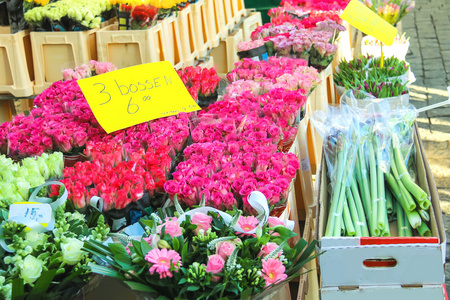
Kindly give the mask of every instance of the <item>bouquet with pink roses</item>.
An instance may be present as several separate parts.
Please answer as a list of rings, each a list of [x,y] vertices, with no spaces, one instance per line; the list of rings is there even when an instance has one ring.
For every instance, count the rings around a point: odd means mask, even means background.
[[[64,69],[62,72],[64,81],[75,79],[77,80],[98,75],[112,71],[117,70],[117,68],[114,64],[107,62],[98,62],[92,59],[88,64],[84,64],[80,66],[75,67],[75,69]]]
[[[63,171],[64,179],[60,181],[65,185],[68,192],[68,199],[74,203],[75,208],[83,210],[86,206],[91,204],[93,197],[100,197],[103,202],[103,210],[108,221],[114,225],[114,220],[125,218],[124,225],[132,223],[129,214],[130,209],[139,212],[141,217],[146,207],[150,206],[150,200],[155,194],[161,192],[168,176],[171,164],[171,159],[168,155],[168,148],[162,145],[155,149],[151,148],[134,152],[125,160],[123,147],[111,141],[109,143],[97,142],[99,143],[88,142],[85,153],[93,161],[78,162],[72,167],[65,168]],[[116,230],[121,226],[116,226],[112,230]]]
[[[263,94],[274,88],[282,88],[288,91],[303,90],[305,95],[308,95],[312,89],[320,83],[320,78],[316,69],[307,66],[307,61],[300,59],[281,57],[270,57],[268,62],[262,61],[254,61],[250,59],[244,59],[243,61],[236,63],[236,68],[227,74],[227,78],[231,85],[227,87],[227,94],[232,95],[238,95],[240,90],[250,90],[254,93]],[[235,83],[240,80],[246,80],[239,83]],[[255,83],[247,82],[252,79]],[[259,84],[259,89],[256,83]]]
[[[198,102],[201,107],[205,107],[217,100],[217,92],[220,80],[220,78],[214,68],[188,67],[176,71],[188,90],[192,97]]]
[[[314,252],[316,240],[309,244],[303,239],[291,248],[287,242],[295,235],[281,219],[271,217],[262,221],[253,216],[242,217],[239,211],[232,211],[231,215],[213,211],[207,206],[185,212],[177,205],[177,210],[159,210],[158,216],[153,213],[148,221],[142,218],[140,222],[148,228],[146,232],[141,228],[142,237],[133,237],[123,234],[113,234],[119,241],[106,246],[93,240],[85,241],[85,250],[100,258],[106,258],[108,267],[94,263],[90,264],[92,272],[123,280],[132,290],[147,297],[165,299],[251,299],[255,296],[261,298],[275,291],[293,278],[299,276],[303,265],[317,256]]]
[[[82,92],[75,80],[63,81],[59,81],[54,83],[47,89],[35,98],[34,103],[36,108],[32,109],[29,115],[25,116],[24,114],[14,117],[12,121],[1,125],[0,130],[5,134],[0,135],[0,152],[15,157],[19,157],[36,156],[46,152],[60,151],[66,154],[77,154],[82,151],[88,139],[89,140],[98,141],[106,134],[97,121]]]

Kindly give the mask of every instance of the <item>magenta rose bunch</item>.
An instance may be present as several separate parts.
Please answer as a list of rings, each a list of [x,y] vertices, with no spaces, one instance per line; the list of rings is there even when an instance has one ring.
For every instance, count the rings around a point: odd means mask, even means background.
[[[95,255],[108,258],[109,267],[91,263],[92,272],[124,280],[130,288],[146,292],[151,298],[178,299],[199,299],[204,296],[213,299],[250,299],[254,296],[264,297],[293,278],[299,276],[301,267],[316,256],[311,254],[315,249],[315,240],[308,247],[306,241],[302,241],[292,248],[287,243],[295,234],[287,228],[284,221],[273,217],[265,224],[253,216],[244,217],[236,210],[230,212],[229,219],[225,220],[224,215],[211,211],[211,207],[202,207],[185,213],[176,203],[176,210],[166,209],[139,221],[146,230],[139,226],[133,229],[134,233],[142,232],[142,237],[131,237],[121,234],[114,234],[121,242],[105,246],[93,240],[85,241],[85,250]]]

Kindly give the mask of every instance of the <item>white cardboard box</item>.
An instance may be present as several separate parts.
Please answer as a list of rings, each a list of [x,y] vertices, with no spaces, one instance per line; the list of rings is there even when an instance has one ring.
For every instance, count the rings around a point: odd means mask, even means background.
[[[390,286],[366,286],[355,289],[340,289],[336,287],[324,288],[321,289],[321,300],[377,300],[381,299],[386,300],[421,300],[425,299],[440,300],[448,299],[445,294],[445,291],[442,285],[426,285],[414,287],[404,287],[397,285]]]
[[[436,285],[443,284],[445,279],[444,271],[446,238],[442,219],[440,206],[435,183],[432,175],[416,129],[416,161],[419,184],[430,196],[433,205],[430,212],[432,237],[428,238],[417,237],[407,238],[391,237],[387,238],[373,237],[360,238],[356,237],[324,237],[328,214],[329,196],[327,190],[327,176],[326,164],[323,158],[318,177],[320,190],[318,195],[319,201],[319,209],[317,237],[319,251],[326,251],[319,258],[319,263],[322,282],[322,287],[326,288],[395,285]]]

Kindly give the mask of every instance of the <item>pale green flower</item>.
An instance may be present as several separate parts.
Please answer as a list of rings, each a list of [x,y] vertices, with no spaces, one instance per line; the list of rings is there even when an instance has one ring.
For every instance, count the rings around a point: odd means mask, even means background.
[[[34,231],[28,231],[26,235],[26,239],[29,246],[31,246],[33,250],[36,250],[38,246],[43,245],[46,241],[48,237],[46,234],[42,233],[38,233]]]
[[[18,192],[24,200],[27,200],[29,197],[29,190],[31,187],[30,183],[23,178],[17,176],[15,184]]]
[[[61,247],[63,258],[62,256],[63,261],[69,265],[74,265],[80,262],[83,257],[88,253],[86,252],[81,250],[84,244],[85,243],[75,238],[68,238],[66,242],[67,243],[62,244]]]
[[[26,283],[34,283],[40,276],[42,272],[42,270],[43,262],[40,260],[31,255],[27,255],[29,256],[26,256],[22,263],[20,276],[23,278]]]

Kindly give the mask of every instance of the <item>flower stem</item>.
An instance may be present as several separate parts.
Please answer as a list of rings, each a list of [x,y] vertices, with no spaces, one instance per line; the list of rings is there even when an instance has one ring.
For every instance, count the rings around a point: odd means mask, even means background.
[[[345,151],[342,149],[336,151],[338,151],[336,176],[335,185],[333,192],[332,200],[330,208],[326,231],[324,236],[340,236],[342,209],[341,200],[345,194],[345,189],[342,189],[343,181],[345,170]],[[344,190],[344,193],[341,191]]]
[[[422,237],[429,237],[431,236],[431,232],[429,228],[425,223],[426,222],[422,222],[420,226],[417,229],[419,233]]]
[[[361,230],[361,236],[365,237],[369,236],[368,225],[367,227],[366,217],[361,199],[360,197],[355,178],[353,177],[351,181],[351,188],[353,199],[354,199],[358,214],[358,219],[361,225],[360,224]]]
[[[352,236],[353,236],[356,234],[356,230],[354,226],[354,225],[348,204],[347,198],[344,198],[343,203],[343,216],[344,224],[346,229],[347,235]]]
[[[374,147],[369,139],[368,143],[369,161],[370,182],[372,206],[372,215],[370,224],[371,236],[380,236],[381,233],[377,225],[378,207],[376,200],[378,198],[377,181],[377,169],[375,159]]]
[[[350,187],[346,187],[346,192],[348,205],[349,207],[352,220],[354,229],[355,229],[355,234],[358,238],[362,236],[362,228],[358,212],[356,206],[354,198],[351,191]]]
[[[408,173],[400,148],[398,138],[396,134],[393,135],[393,140],[394,158],[396,166],[398,170],[401,181],[408,190],[416,199],[419,204],[427,201],[429,202],[427,193],[422,189],[415,183],[413,181],[410,174]],[[429,206],[427,202],[424,206],[428,208]]]
[[[383,232],[388,225],[389,224],[384,222],[387,218],[386,207],[385,193],[384,180],[384,173],[381,166],[382,159],[382,155],[381,150],[379,138],[376,136],[374,136],[375,141],[374,146],[375,146],[377,163],[377,205],[378,203],[377,212],[378,212],[377,217],[377,225],[379,229]]]

